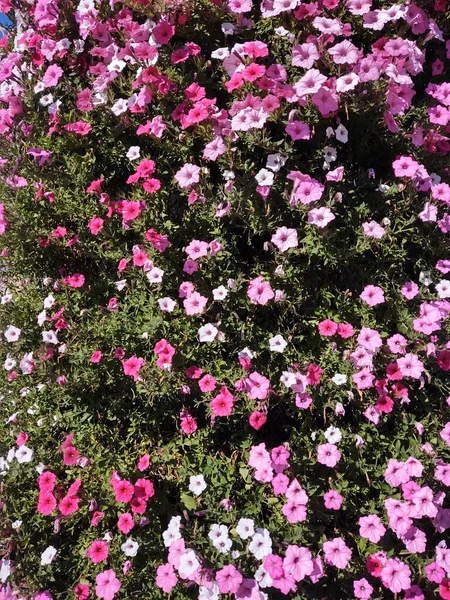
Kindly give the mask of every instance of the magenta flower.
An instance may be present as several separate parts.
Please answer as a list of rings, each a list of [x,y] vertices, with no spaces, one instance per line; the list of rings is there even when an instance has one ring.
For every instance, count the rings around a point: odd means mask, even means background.
[[[101,573],[96,576],[96,596],[104,600],[112,600],[121,587],[121,583],[117,578],[114,571],[110,569]]]
[[[367,285],[364,289],[362,293],[360,294],[360,298],[370,306],[375,306],[384,302],[385,300],[383,291],[380,287],[372,285]]]
[[[324,543],[323,548],[326,563],[334,566],[340,569],[345,569],[350,561],[352,554],[351,550],[347,546],[342,538],[338,537]]]
[[[325,465],[332,468],[336,466],[342,456],[338,449],[334,444],[328,443],[327,444],[319,445],[317,449],[317,461],[321,464]]]
[[[318,325],[319,333],[323,336],[329,337],[335,335],[338,330],[338,326],[335,322],[330,319],[325,319],[327,320],[321,321]]]
[[[145,363],[144,359],[139,357],[133,356],[128,359],[122,362],[123,366],[124,374],[127,375],[132,376],[135,381],[138,379],[140,370]]]
[[[95,540],[89,548],[87,552],[87,556],[95,563],[99,563],[105,560],[108,556],[108,546],[106,542],[102,540]]]
[[[234,401],[234,397],[224,385],[217,396],[211,401],[210,407],[215,417],[222,416],[227,416],[231,415],[233,407]]]

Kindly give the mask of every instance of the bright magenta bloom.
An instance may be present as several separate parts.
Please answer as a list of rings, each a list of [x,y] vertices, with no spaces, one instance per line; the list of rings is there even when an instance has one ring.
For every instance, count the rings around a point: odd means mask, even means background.
[[[108,546],[106,542],[102,540],[95,540],[91,545],[87,552],[87,556],[95,563],[99,563],[105,560],[108,556]]]

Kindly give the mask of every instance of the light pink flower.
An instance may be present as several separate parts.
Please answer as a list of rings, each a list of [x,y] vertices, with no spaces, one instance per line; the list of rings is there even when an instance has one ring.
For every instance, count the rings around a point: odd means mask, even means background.
[[[362,293],[360,294],[360,298],[367,304],[372,307],[382,303],[385,301],[384,294],[383,290],[380,287],[372,285],[367,285],[364,289]]]
[[[247,294],[253,304],[265,305],[269,300],[273,299],[275,295],[269,283],[264,280],[263,277],[260,276],[249,282],[249,288],[248,286]]]
[[[334,444],[328,443],[327,444],[319,445],[317,449],[317,461],[322,464],[332,468],[338,463],[341,457],[341,454],[338,449]]]
[[[200,167],[187,163],[175,174],[175,179],[177,180],[178,184],[181,188],[187,188],[199,182],[200,178]]]
[[[110,569],[100,573],[96,576],[96,588],[95,592],[97,597],[101,598],[105,600],[112,600],[121,587],[121,583],[120,582],[115,575],[115,572],[111,569]]]
[[[342,538],[337,537],[332,540],[328,541],[323,544],[323,549],[325,557],[325,562],[334,566],[340,569],[345,569],[350,561],[352,554],[351,550],[347,546]]]

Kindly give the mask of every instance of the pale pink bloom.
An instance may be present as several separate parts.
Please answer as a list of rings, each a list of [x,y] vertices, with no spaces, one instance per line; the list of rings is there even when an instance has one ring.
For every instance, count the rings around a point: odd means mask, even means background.
[[[363,327],[358,335],[357,342],[366,349],[370,352],[377,352],[382,346],[382,341],[381,337],[377,331],[373,329],[367,327]]]
[[[249,282],[249,288],[248,286],[247,294],[253,304],[265,305],[269,300],[273,299],[275,295],[269,283],[264,280],[263,277],[260,276]]]
[[[424,369],[423,363],[419,359],[417,356],[411,353],[409,353],[402,357],[397,360],[397,364],[401,374],[404,377],[411,377],[415,379],[419,379]]]
[[[160,588],[166,593],[169,594],[173,588],[177,583],[178,579],[174,571],[172,564],[167,563],[158,567],[156,577],[156,585]]]
[[[235,14],[240,14],[248,12],[251,10],[253,5],[252,0],[228,0],[228,7],[230,11]]]
[[[245,384],[245,389],[250,399],[258,399],[263,400],[267,397],[269,392],[270,382],[267,378],[255,371],[246,378],[244,382]]]
[[[378,543],[385,533],[386,529],[383,525],[380,519],[377,515],[372,514],[364,517],[360,517],[358,522],[360,527],[359,534],[373,543]]]
[[[360,298],[370,306],[375,306],[384,302],[385,300],[383,291],[380,287],[372,285],[367,285],[364,289],[362,293],[360,294]]]
[[[312,573],[313,569],[312,555],[309,549],[305,547],[299,547],[296,545],[289,545],[286,550],[285,557],[283,561],[283,566],[284,572],[292,577],[297,582],[301,581]]]
[[[328,443],[327,444],[319,445],[317,449],[317,461],[320,463],[332,468],[338,463],[341,457],[341,454],[338,449],[334,444]]]
[[[352,380],[357,386],[359,390],[365,389],[369,388],[373,386],[373,381],[375,377],[374,377],[366,367],[360,371],[352,376]]]
[[[297,96],[301,98],[310,94],[313,94],[319,91],[323,84],[327,81],[327,77],[323,75],[316,69],[311,69],[305,73],[305,74],[299,81],[294,84],[294,86]]]
[[[292,524],[305,521],[307,517],[306,505],[299,502],[294,499],[290,499],[282,508],[282,512],[288,521],[288,522]]]
[[[350,561],[352,554],[351,550],[347,546],[342,538],[337,537],[332,540],[324,543],[323,548],[326,563],[341,569],[345,569]]]
[[[271,241],[278,249],[280,252],[284,252],[291,248],[297,247],[298,245],[297,231],[283,226],[277,229],[276,233],[272,235]]]
[[[115,575],[115,572],[111,569],[110,569],[100,573],[96,576],[96,585],[95,592],[97,597],[101,598],[105,600],[112,600],[121,587],[121,583],[120,582]]]
[[[384,477],[387,483],[392,487],[397,487],[404,483],[406,483],[410,480],[410,476],[407,469],[406,464],[395,459],[390,459],[387,467],[384,473]]]
[[[200,167],[187,163],[175,174],[175,179],[177,180],[178,184],[181,188],[187,188],[199,182],[200,178]]]
[[[400,291],[401,291],[401,293],[406,299],[410,300],[414,298],[419,292],[419,289],[416,283],[412,282],[406,282],[402,287]]]
[[[353,584],[354,593],[355,597],[361,600],[370,600],[373,590],[373,588],[368,581],[364,578],[354,581]]]
[[[308,223],[313,224],[320,228],[326,227],[331,221],[335,219],[335,216],[330,209],[326,207],[321,207],[323,208],[313,209],[308,212]]]
[[[202,257],[207,256],[208,248],[209,246],[207,242],[196,240],[192,240],[189,245],[185,248],[185,252],[187,253],[190,259],[195,260]]]
[[[267,451],[264,443],[261,443],[257,446],[253,446],[250,451],[249,456],[248,465],[258,470],[262,469],[268,466],[270,466],[271,462],[270,454]]]
[[[44,75],[42,80],[46,88],[56,86],[59,80],[63,74],[63,71],[61,67],[55,64],[51,64],[47,69]]]
[[[336,82],[336,88],[337,92],[347,92],[353,90],[360,81],[359,77],[356,73],[352,72],[337,79]]]
[[[324,494],[324,504],[326,509],[333,510],[339,510],[343,503],[344,499],[336,490],[330,490]]]
[[[203,159],[211,160],[212,161],[216,161],[219,156],[225,153],[226,149],[222,136],[217,136],[210,142],[205,146],[203,153]]]
[[[239,587],[242,582],[243,578],[241,574],[233,565],[229,564],[219,570],[216,574],[216,581],[222,594],[236,593]]]
[[[337,64],[354,64],[358,61],[358,57],[359,53],[357,48],[352,43],[347,40],[345,40],[328,49],[328,53],[333,57],[333,61]]]
[[[311,43],[305,43],[294,46],[292,49],[292,65],[300,67],[307,69],[311,69],[315,61],[319,59],[320,57],[319,53],[315,44]]]
[[[386,233],[385,229],[375,221],[371,221],[362,225],[365,236],[377,239],[381,239]]]
[[[207,298],[201,295],[197,292],[193,292],[188,298],[184,299],[183,304],[185,308],[187,315],[191,315],[200,314],[204,312],[207,302]]]
[[[381,580],[384,586],[394,593],[398,593],[411,587],[411,572],[409,567],[401,561],[397,559],[392,559],[388,558],[381,572]]]

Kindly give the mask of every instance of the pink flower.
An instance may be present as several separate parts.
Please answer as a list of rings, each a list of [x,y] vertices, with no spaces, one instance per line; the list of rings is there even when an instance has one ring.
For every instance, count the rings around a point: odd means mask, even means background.
[[[381,580],[384,586],[394,593],[398,593],[411,587],[411,572],[409,567],[401,561],[397,559],[392,559],[388,558],[381,572]]]
[[[97,597],[106,600],[112,600],[121,587],[120,581],[116,578],[114,570],[109,569],[101,573],[96,576],[96,590],[95,590]]]
[[[176,574],[172,565],[168,563],[158,566],[156,577],[156,585],[160,588],[166,593],[169,594],[176,585],[178,581]]]
[[[377,515],[372,514],[364,517],[360,517],[358,522],[360,527],[359,534],[373,543],[378,543],[383,536],[386,531],[386,529],[383,525],[380,519]]]
[[[351,338],[354,334],[354,330],[352,325],[348,323],[340,323],[339,325],[338,323],[338,328],[337,332],[340,337],[344,339]]]
[[[133,356],[128,359],[122,362],[123,366],[124,374],[127,375],[132,376],[135,381],[138,379],[140,370],[145,363],[144,359],[139,357]]]
[[[302,140],[310,140],[311,134],[310,127],[306,124],[302,122],[297,120],[292,120],[285,129],[286,133],[290,136],[293,141]]]
[[[79,454],[78,450],[74,447],[72,446],[68,446],[64,451],[63,459],[64,465],[69,466],[75,465],[78,459],[79,455]]]
[[[275,295],[269,283],[264,281],[263,277],[260,276],[250,282],[247,292],[247,294],[253,304],[265,305],[269,300],[273,299]]]
[[[332,56],[335,64],[355,64],[358,60],[358,49],[352,43],[347,40],[345,40],[328,49],[328,53]]]
[[[122,214],[124,221],[130,221],[136,219],[139,215],[141,211],[141,207],[139,202],[135,201],[123,201]]]
[[[102,357],[102,351],[98,350],[91,355],[90,362],[95,364],[100,362]]]
[[[375,221],[371,221],[362,225],[365,236],[371,238],[380,239],[384,236],[386,232],[384,228]]]
[[[49,471],[43,471],[38,478],[38,484],[41,492],[42,491],[50,492],[54,489],[56,480],[56,475]]]
[[[85,279],[84,275],[76,273],[75,275],[65,277],[63,281],[64,283],[65,284],[70,286],[74,288],[78,288],[83,286],[84,285]]]
[[[252,0],[228,0],[228,7],[230,11],[235,14],[240,14],[245,13],[250,11],[253,5]]]
[[[127,534],[133,529],[134,525],[134,519],[131,513],[123,513],[119,516],[118,523],[118,528],[122,533]]]
[[[415,379],[419,379],[424,369],[423,363],[419,359],[416,355],[409,353],[402,357],[397,360],[397,364],[400,371],[402,377],[411,377]]]
[[[139,459],[137,467],[140,472],[144,471],[149,467],[150,461],[150,456],[147,454],[145,454]]]
[[[261,429],[263,426],[267,421],[267,416],[263,413],[259,411],[253,411],[250,416],[249,418],[249,422],[250,426],[257,430]]]
[[[129,481],[125,480],[120,480],[114,484],[114,488],[115,498],[116,502],[125,503],[130,502],[133,496],[134,492],[134,487]]]
[[[371,285],[367,285],[364,289],[362,293],[360,294],[360,298],[370,306],[375,306],[384,302],[385,301],[384,294],[383,290],[379,287]]]
[[[211,401],[210,407],[215,417],[222,416],[227,416],[231,415],[233,407],[234,401],[234,397],[224,385],[217,396]]]
[[[296,545],[289,545],[286,550],[285,557],[283,561],[283,568],[285,573],[293,578],[297,582],[302,581],[305,577],[310,575],[313,571],[313,564],[311,552],[307,547],[299,547]]]
[[[39,495],[37,509],[39,513],[46,515],[50,515],[56,507],[57,502],[55,496],[51,492],[43,489]]]
[[[193,292],[188,298],[184,299],[183,304],[185,308],[187,315],[191,315],[200,314],[204,312],[207,302],[208,301],[206,297],[202,296],[197,292]]]
[[[294,248],[298,246],[297,231],[283,226],[277,229],[276,233],[272,236],[271,241],[278,249],[280,252],[284,252],[291,248]]]
[[[187,188],[199,182],[200,180],[200,167],[187,163],[175,174],[175,179],[177,180],[178,184],[181,188]]]
[[[89,223],[88,226],[90,230],[93,235],[98,235],[99,232],[103,229],[103,225],[104,221],[102,218],[98,217],[93,217]]]
[[[366,389],[373,387],[373,383],[374,377],[366,367],[360,371],[354,374],[352,377],[353,382],[356,384],[359,390]]]
[[[334,490],[330,490],[324,494],[324,502],[325,508],[332,510],[339,510],[342,505],[344,499],[338,492]]]
[[[246,391],[250,399],[258,399],[263,400],[267,397],[269,392],[270,382],[267,378],[255,371],[246,378],[244,382]]]
[[[79,498],[75,496],[65,496],[58,505],[58,508],[62,515],[67,516],[77,511],[79,506]]]
[[[313,209],[308,212],[308,223],[313,224],[320,228],[325,228],[331,221],[335,219],[335,216],[330,209],[326,207],[321,207],[323,208]]]
[[[241,573],[232,565],[230,564],[217,571],[216,576],[216,581],[220,591],[223,594],[236,593],[243,579]]]
[[[321,321],[318,325],[319,333],[323,336],[329,337],[335,335],[338,329],[338,325],[333,321],[331,319],[327,319],[323,321]]]
[[[215,388],[217,383],[214,377],[208,374],[206,374],[199,380],[198,384],[200,389],[203,393],[213,391]]]
[[[108,546],[106,542],[102,540],[95,540],[91,545],[87,552],[87,556],[95,563],[99,563],[107,559],[108,555]]]
[[[317,449],[317,459],[319,463],[327,466],[332,468],[338,463],[341,457],[341,454],[338,449],[334,444],[328,443],[327,444],[319,445]]]
[[[402,177],[413,178],[419,168],[419,164],[415,160],[408,156],[402,156],[393,162],[393,166],[394,172],[396,177]]]
[[[156,42],[156,43],[164,45],[168,43],[173,36],[175,32],[175,27],[165,20],[161,20],[152,30],[152,35]]]
[[[334,566],[340,569],[345,569],[350,561],[352,554],[351,550],[346,545],[343,539],[339,537],[335,537],[332,541],[328,541],[323,544],[323,549],[325,557],[325,562]]]
[[[83,121],[77,121],[77,122],[65,125],[64,127],[67,131],[72,132],[78,135],[84,136],[89,134],[90,133],[92,129],[92,125],[90,123]]]
[[[369,600],[373,592],[373,588],[368,581],[364,578],[354,581],[353,584],[354,593],[355,597],[361,600]]]
[[[63,71],[61,67],[55,64],[51,64],[47,69],[42,79],[43,82],[46,88],[56,86],[59,80],[63,74]]]
[[[410,300],[414,298],[419,292],[419,289],[416,283],[412,282],[407,282],[402,286],[401,290],[401,294],[407,299]]]

